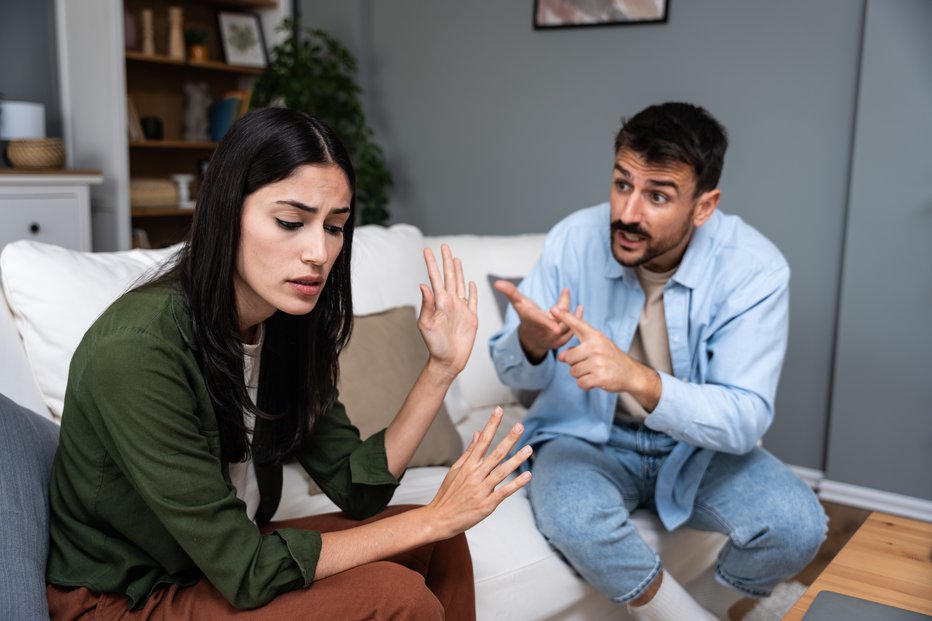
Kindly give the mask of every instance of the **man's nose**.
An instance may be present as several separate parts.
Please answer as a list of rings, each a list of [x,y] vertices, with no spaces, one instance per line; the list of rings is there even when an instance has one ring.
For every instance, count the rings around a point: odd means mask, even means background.
[[[621,209],[616,218],[626,223],[635,223],[640,222],[641,218],[643,204],[641,196],[637,192],[632,192],[625,197],[621,205]]]

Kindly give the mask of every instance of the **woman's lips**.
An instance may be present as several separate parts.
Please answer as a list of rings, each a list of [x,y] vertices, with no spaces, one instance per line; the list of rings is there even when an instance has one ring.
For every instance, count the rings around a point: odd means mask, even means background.
[[[303,295],[310,296],[318,295],[322,289],[323,282],[318,280],[291,280],[287,282],[294,290]]]

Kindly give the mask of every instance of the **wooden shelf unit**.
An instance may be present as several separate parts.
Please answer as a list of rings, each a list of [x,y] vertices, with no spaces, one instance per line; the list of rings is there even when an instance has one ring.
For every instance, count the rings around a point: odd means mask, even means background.
[[[130,178],[167,178],[178,173],[196,175],[191,190],[192,199],[198,196],[200,172],[216,146],[216,141],[184,141],[184,119],[186,104],[185,83],[206,82],[212,101],[218,101],[230,90],[249,90],[255,78],[263,72],[261,68],[237,66],[224,63],[216,16],[218,9],[245,10],[276,8],[279,0],[124,0],[123,7],[136,20],[137,44],[142,44],[141,11],[149,8],[153,11],[155,55],[148,55],[136,50],[125,50],[126,94],[131,99],[139,118],[155,117],[161,120],[163,139],[129,141],[128,156]],[[192,211],[171,206],[160,208],[130,206],[131,228],[145,230],[150,244],[155,248],[178,242],[187,231]],[[207,31],[208,60],[199,62],[167,57],[168,6],[182,6],[184,27]]]
[[[137,51],[127,50],[124,58],[129,62],[147,63],[155,65],[167,65],[175,67],[181,66],[210,71],[228,72],[239,75],[259,75],[263,72],[262,68],[233,65],[223,62],[211,60],[201,61],[180,60],[161,55],[148,55]]]

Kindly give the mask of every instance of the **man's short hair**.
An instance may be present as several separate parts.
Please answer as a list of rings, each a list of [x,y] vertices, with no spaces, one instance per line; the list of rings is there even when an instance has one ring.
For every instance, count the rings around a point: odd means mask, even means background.
[[[626,148],[638,154],[649,164],[668,164],[676,162],[687,164],[693,168],[696,178],[695,196],[717,187],[723,166],[724,157],[728,144],[726,129],[711,114],[701,107],[686,103],[668,102],[646,108],[629,119],[622,119],[622,126],[615,138],[615,154]]]

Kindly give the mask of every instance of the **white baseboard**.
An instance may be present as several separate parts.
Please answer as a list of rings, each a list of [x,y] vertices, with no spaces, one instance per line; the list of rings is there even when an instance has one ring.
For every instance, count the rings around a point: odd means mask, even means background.
[[[794,474],[804,482],[808,484],[811,489],[818,491],[820,485],[824,477],[824,471],[800,466],[790,465],[789,467]]]
[[[875,511],[879,511],[916,519],[932,522],[932,501],[855,485],[823,479],[820,483],[818,489],[818,496],[824,500]]]
[[[816,492],[820,499],[850,506],[932,522],[932,501],[826,479],[823,471],[795,465],[788,465],[793,472]]]

